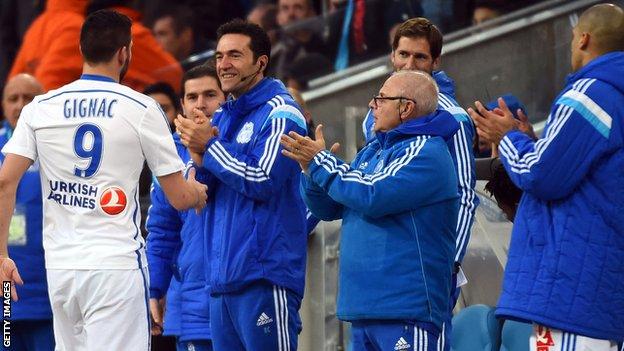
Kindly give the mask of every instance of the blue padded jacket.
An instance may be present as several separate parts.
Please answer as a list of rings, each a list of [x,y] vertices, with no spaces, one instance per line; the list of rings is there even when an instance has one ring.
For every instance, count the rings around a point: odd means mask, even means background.
[[[620,341],[624,339],[624,230],[624,52],[615,52],[598,57],[569,77],[566,87],[554,102],[542,138],[535,142],[519,131],[510,131],[499,145],[501,159],[512,181],[524,191],[515,219],[501,296],[498,304],[497,315],[530,321],[554,328],[595,338]]]
[[[171,206],[158,182],[154,180],[151,191],[151,204],[146,222],[146,227],[148,231],[146,251],[150,275],[150,298],[167,297],[164,321],[164,335],[177,335],[180,341],[211,340],[209,317],[209,296],[206,290],[205,269],[204,230],[205,218],[210,215],[212,204],[210,203],[197,215],[194,210],[178,211]],[[174,137],[178,153],[183,161],[190,167],[192,163],[187,150],[181,143],[176,133]]]

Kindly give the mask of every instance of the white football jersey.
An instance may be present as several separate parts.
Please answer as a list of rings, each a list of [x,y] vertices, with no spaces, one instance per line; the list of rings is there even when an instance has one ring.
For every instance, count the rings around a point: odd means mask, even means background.
[[[81,79],[37,97],[23,109],[13,136],[3,149],[3,154],[12,153],[39,161],[44,205],[43,240],[47,269],[135,269],[146,265],[143,240],[140,231],[140,212],[138,198],[138,181],[145,159],[155,176],[163,176],[183,170],[184,166],[177,153],[167,121],[158,104],[152,99],[103,76],[83,75]]]

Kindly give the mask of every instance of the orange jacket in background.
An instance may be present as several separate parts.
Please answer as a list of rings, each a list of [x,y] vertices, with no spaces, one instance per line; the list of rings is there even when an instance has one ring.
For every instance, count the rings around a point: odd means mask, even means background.
[[[9,75],[11,77],[20,73],[29,73],[35,76],[41,83],[46,91],[60,87],[79,78],[82,71],[83,61],[79,49],[80,30],[85,18],[84,14],[89,0],[48,0],[45,11],[34,21],[27,31],[23,39],[22,44]],[[122,83],[138,91],[142,91],[145,87],[158,81],[169,83],[179,93],[183,70],[176,59],[162,48],[152,35],[151,31],[140,23],[140,12],[124,7],[112,8],[133,20],[132,31],[133,44],[132,49],[132,59],[127,73]]]
[[[161,81],[168,83],[179,93],[183,71],[178,61],[170,54],[164,50],[156,40],[150,30],[142,25],[140,21],[141,17],[139,12],[126,7],[113,7],[112,9],[121,13],[131,18],[133,22],[132,29],[132,36],[133,40],[132,49],[132,57],[128,71],[121,84],[126,85],[140,92],[148,85]]]
[[[84,20],[84,13],[89,0],[48,0],[45,10],[31,25],[25,34],[20,48],[9,74],[9,78],[21,73],[28,73],[34,75],[41,83],[46,91],[57,88],[79,78],[82,70],[82,59],[79,49],[79,40],[81,27]]]

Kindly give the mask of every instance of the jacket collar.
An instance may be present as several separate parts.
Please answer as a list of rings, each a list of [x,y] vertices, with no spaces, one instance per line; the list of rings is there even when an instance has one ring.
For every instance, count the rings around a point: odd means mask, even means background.
[[[456,119],[448,112],[442,109],[437,109],[433,113],[404,122],[392,130],[385,133],[381,132],[376,133],[377,139],[384,149],[399,141],[409,137],[422,135],[433,136],[439,136],[447,141],[451,139],[460,126]]]
[[[222,106],[223,110],[234,116],[245,116],[277,95],[289,94],[281,81],[274,79],[265,77],[253,87],[235,100],[231,95],[228,99]]]

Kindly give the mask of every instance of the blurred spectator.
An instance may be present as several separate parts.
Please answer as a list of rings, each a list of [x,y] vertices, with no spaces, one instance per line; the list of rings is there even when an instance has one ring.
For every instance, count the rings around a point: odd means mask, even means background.
[[[194,45],[194,37],[191,25],[193,21],[193,16],[191,10],[182,6],[178,6],[170,9],[163,10],[159,16],[157,16],[152,28],[155,37],[162,47],[180,61],[181,61],[190,55]]]
[[[10,350],[24,350],[53,351],[55,346],[53,331],[52,314],[47,291],[46,273],[44,262],[44,252],[42,244],[42,205],[41,186],[38,163],[29,168],[22,178],[18,186],[15,209],[9,225],[9,235],[8,248],[10,256],[21,268],[20,273],[26,284],[20,287],[19,294],[19,300],[11,303],[10,327],[11,337]],[[7,143],[12,136],[22,109],[26,104],[30,103],[35,96],[43,92],[42,86],[32,75],[20,74],[10,78],[5,87],[2,99],[2,108],[6,120],[0,128],[0,149]],[[5,155],[0,152],[0,165],[4,161]]]
[[[332,54],[335,53],[335,60],[334,69],[340,70],[352,65],[383,55],[387,49],[386,42],[387,36],[396,24],[400,23],[409,18],[415,17],[423,13],[418,1],[410,0],[394,0],[390,1],[372,0],[332,0],[331,7],[332,15],[329,19],[329,34],[328,43],[333,49]]]
[[[143,92],[143,94],[148,95],[158,102],[165,115],[167,118],[172,129],[174,129],[174,125],[173,122],[177,115],[177,114],[181,112],[181,107],[179,99],[171,85],[164,82],[158,82],[148,86]]]
[[[505,5],[507,5],[507,1],[503,0],[478,0],[475,5],[472,18],[472,24],[477,25],[495,18],[500,16],[504,13]]]
[[[147,95],[157,101],[166,116],[172,131],[174,130],[173,122],[177,115],[182,111],[179,99],[173,88],[168,84],[164,82],[157,82],[157,83],[147,86],[143,92],[143,94]],[[141,212],[141,230],[145,238],[147,231],[145,225],[147,217],[147,212],[151,203],[150,198],[150,188],[152,181],[152,173],[145,162],[139,180],[139,197]]]
[[[277,22],[281,29],[280,35],[276,44],[272,49],[271,54],[271,62],[269,74],[281,79],[285,78],[290,64],[296,60],[305,56],[311,53],[324,53],[326,50],[325,44],[320,35],[310,28],[302,27],[300,21],[314,17],[315,13],[310,0],[278,0]]]
[[[49,0],[44,11],[32,24],[27,31],[23,39],[22,44],[9,74],[9,78],[21,73],[30,73],[43,85],[44,91],[57,88],[79,78],[82,70],[82,60],[79,49],[79,36],[88,0]]]
[[[190,8],[180,5],[181,6],[170,7],[161,11],[157,16],[152,28],[155,37],[164,49],[173,55],[182,65],[185,70],[189,69],[197,63],[185,61],[192,55],[200,53],[209,49],[211,45],[206,41],[201,39],[201,37],[196,35],[193,28],[194,18],[193,13]]]
[[[92,0],[87,10],[87,14],[94,12],[100,9],[109,8],[119,12],[131,18],[133,22],[132,29],[132,59],[128,71],[123,79],[122,84],[126,85],[137,91],[143,91],[147,85],[152,84],[158,81],[163,81],[169,84],[177,90],[179,87],[182,75],[182,68],[175,58],[160,46],[148,28],[141,24],[141,13],[137,11],[133,0]]]
[[[207,42],[214,42],[216,39],[216,29],[222,24],[234,18],[244,18],[247,12],[245,10],[246,4],[242,4],[239,0],[177,0],[173,1],[169,0],[150,0],[145,2],[143,7],[147,20],[145,23],[150,23],[150,28],[153,24],[155,19],[163,8],[167,8],[173,3],[180,5],[184,5],[191,9],[196,20],[193,24],[193,31],[199,40]]]
[[[323,55],[316,53],[311,53],[298,59],[289,66],[284,80],[287,86],[302,91],[308,90],[308,82],[314,78],[331,73],[332,71],[332,63]]]
[[[4,0],[0,2],[0,91],[4,89],[4,84],[26,31],[34,19],[43,11],[45,3],[43,0],[22,1],[18,0]]]
[[[260,2],[251,10],[247,17],[247,21],[259,25],[268,35],[272,45],[276,44],[277,38],[277,34],[279,27],[277,20],[277,7],[274,3],[270,2]]]

